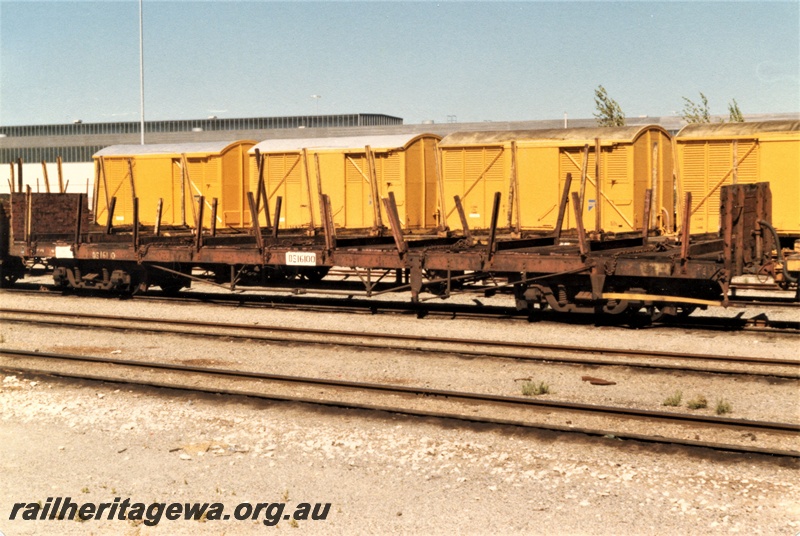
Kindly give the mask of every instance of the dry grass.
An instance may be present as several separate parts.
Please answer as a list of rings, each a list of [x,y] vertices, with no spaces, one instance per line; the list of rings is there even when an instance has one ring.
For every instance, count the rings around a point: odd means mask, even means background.
[[[549,385],[542,381],[537,384],[532,381],[528,381],[522,384],[522,394],[525,396],[536,396],[546,394],[548,394],[550,391]]]
[[[732,407],[730,403],[723,399],[718,399],[715,410],[717,415],[721,415],[733,412],[732,411]]]
[[[674,394],[666,398],[662,403],[663,406],[667,406],[674,407],[680,406],[682,399],[682,392],[677,390]]]
[[[707,399],[703,395],[698,395],[693,399],[687,402],[687,407],[690,409],[702,409],[707,407],[708,405]]]

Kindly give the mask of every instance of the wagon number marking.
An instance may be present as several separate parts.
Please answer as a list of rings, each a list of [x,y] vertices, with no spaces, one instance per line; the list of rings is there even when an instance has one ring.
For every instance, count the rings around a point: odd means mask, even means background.
[[[115,252],[95,251],[91,254],[92,259],[112,259],[112,260],[116,258],[116,254]]]
[[[285,260],[286,265],[303,266],[316,266],[316,253],[312,252],[286,252]]]

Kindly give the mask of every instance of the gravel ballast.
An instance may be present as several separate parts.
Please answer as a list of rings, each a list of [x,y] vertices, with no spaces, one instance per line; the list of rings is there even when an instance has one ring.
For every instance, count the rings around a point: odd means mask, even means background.
[[[452,422],[203,395],[189,397],[174,391],[123,387],[0,373],[0,465],[4,486],[0,487],[0,530],[7,534],[60,533],[196,534],[255,533],[284,529],[321,533],[475,533],[598,534],[713,533],[793,534],[800,530],[798,468],[796,462],[547,432],[532,432],[510,427],[472,426]],[[26,329],[20,324],[0,324],[1,346],[28,349],[94,349],[99,356],[118,351],[121,357],[216,360],[254,370],[275,368],[287,374],[340,376],[419,385],[426,381],[438,387],[518,394],[516,378],[551,376],[555,394],[580,400],[587,387],[574,367],[489,360],[476,372],[478,360],[398,354],[391,360],[379,353],[215,341],[203,339],[51,328]],[[434,318],[420,319],[397,315],[353,315],[190,305],[168,305],[73,297],[19,296],[3,293],[3,307],[197,319],[215,318],[227,322],[398,332],[421,335],[524,340],[534,342],[797,358],[796,339],[773,334],[700,332],[685,334],[673,329],[628,330],[623,328]],[[221,502],[231,510],[240,502],[332,503],[326,521],[280,521],[277,529],[257,521],[164,521],[153,527],[125,521],[8,521],[11,503],[43,501],[52,496],[70,496],[76,501],[110,502],[116,496],[144,502]],[[732,417],[798,421],[796,384],[756,380],[653,375],[617,370],[615,386],[593,387],[607,403],[659,409],[663,391],[739,393]]]

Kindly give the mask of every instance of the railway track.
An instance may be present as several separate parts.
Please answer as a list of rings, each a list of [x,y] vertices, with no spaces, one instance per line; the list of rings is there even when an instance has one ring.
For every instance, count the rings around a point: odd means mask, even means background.
[[[747,297],[738,296],[730,301],[731,306],[736,307],[770,307],[796,309],[800,308],[800,302],[785,298],[765,299],[761,296]]]
[[[632,321],[639,327],[644,327],[649,323],[644,315],[632,319],[619,316],[609,316],[599,319],[591,315],[566,315],[547,310],[530,313],[506,306],[485,305],[476,297],[470,305],[448,302],[435,303],[430,301],[415,304],[408,301],[389,301],[360,298],[360,292],[329,291],[337,297],[326,296],[324,291],[318,296],[291,294],[289,290],[283,294],[275,294],[275,289],[268,289],[272,294],[253,293],[249,294],[234,293],[228,294],[191,291],[185,291],[177,296],[168,296],[158,291],[136,295],[131,299],[170,303],[200,303],[219,306],[282,308],[298,310],[376,314],[382,313],[405,314],[414,314],[419,317],[434,316],[485,318],[502,318],[519,321],[552,321],[557,323],[624,325]],[[772,320],[762,315],[750,318],[732,317],[695,316],[675,318],[666,318],[656,325],[675,328],[726,331],[745,331],[792,334],[800,334],[800,321]],[[772,301],[764,302],[736,301],[731,304],[737,307],[761,306],[766,307],[798,307],[797,302]],[[18,288],[2,290],[3,292],[40,294],[55,289],[44,285],[17,284]],[[81,295],[109,297],[107,293],[82,292]]]
[[[800,458],[800,451],[783,448],[800,433],[800,424],[759,421],[575,403],[407,386],[280,375],[122,359],[1,349],[0,368],[31,374],[41,374],[67,378],[230,395],[401,414],[419,417],[435,417],[474,423],[486,423],[582,434],[598,437],[709,448],[723,451]],[[713,433],[730,441],[703,441],[701,437]],[[659,434],[642,433],[655,427]],[[749,444],[757,437],[758,445]]]
[[[650,369],[660,369],[685,372],[756,376],[794,380],[800,379],[800,360],[747,356],[736,356],[581,346],[477,339],[472,338],[430,337],[421,338],[415,335],[372,332],[299,328],[274,325],[259,325],[153,318],[0,308],[0,319],[8,322],[77,328],[119,330],[214,338],[256,340],[272,343],[300,345],[332,345],[362,349],[375,349],[383,351],[390,349],[434,355],[454,355],[473,358],[489,358],[599,366],[617,366]]]

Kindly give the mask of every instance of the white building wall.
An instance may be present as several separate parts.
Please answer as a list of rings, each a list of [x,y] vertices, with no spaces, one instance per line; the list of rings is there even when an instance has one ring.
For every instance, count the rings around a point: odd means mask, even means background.
[[[94,163],[89,163],[62,163],[63,178],[67,193],[87,193],[90,197],[89,206],[92,206],[91,197],[93,193],[94,173]],[[30,186],[33,192],[46,192],[43,169],[41,163],[23,164],[23,192],[26,186]],[[0,166],[0,194],[6,194],[10,192],[9,182],[11,175],[11,166],[7,163]],[[50,185],[50,192],[58,192],[58,169],[56,163],[47,163],[47,173]],[[14,177],[17,182],[17,167],[14,163]]]

